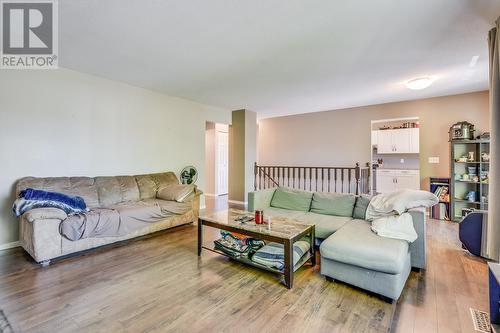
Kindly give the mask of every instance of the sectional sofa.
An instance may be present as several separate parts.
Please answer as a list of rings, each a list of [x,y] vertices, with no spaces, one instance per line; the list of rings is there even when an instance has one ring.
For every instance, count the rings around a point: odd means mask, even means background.
[[[417,240],[410,244],[407,241],[382,237],[372,232],[370,222],[364,220],[369,201],[366,197],[349,194],[325,193],[318,193],[282,188],[272,188],[249,193],[249,211],[263,210],[265,216],[279,216],[314,224],[316,235],[316,245],[319,245],[321,260],[321,274],[330,279],[336,279],[344,282],[381,295],[393,300],[397,300],[401,294],[412,267],[421,269],[426,267],[426,244],[425,237],[426,217],[424,209],[413,209],[409,211],[413,220],[413,224],[418,235]]]

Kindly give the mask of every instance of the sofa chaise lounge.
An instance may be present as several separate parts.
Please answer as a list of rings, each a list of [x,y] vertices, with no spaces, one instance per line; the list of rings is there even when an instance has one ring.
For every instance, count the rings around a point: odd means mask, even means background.
[[[264,215],[285,217],[314,224],[316,232],[316,245],[320,244],[321,266],[321,274],[330,279],[336,279],[395,300],[399,298],[412,267],[421,269],[426,267],[426,258],[425,222],[426,218],[424,209],[413,209],[409,211],[412,217],[414,227],[418,235],[417,240],[410,244],[403,240],[380,237],[372,231],[370,222],[365,220],[368,199],[350,194],[324,193],[317,193],[279,188],[272,188],[249,193],[249,210],[264,210]]]
[[[83,198],[91,212],[95,210],[108,211],[112,213],[112,218],[119,218],[121,223],[126,219],[134,219],[138,223],[130,228],[130,232],[113,237],[90,237],[77,240],[71,240],[61,235],[61,224],[68,217],[62,210],[53,208],[39,208],[27,211],[19,218],[20,245],[33,257],[35,261],[44,265],[48,265],[51,259],[148,234],[173,227],[194,222],[198,219],[200,202],[199,197],[201,192],[196,190],[194,194],[187,202],[165,201],[157,198],[157,191],[165,186],[180,184],[174,172],[161,173],[132,176],[86,177],[69,177],[41,178],[27,177],[19,180],[16,185],[16,195],[26,188],[32,188],[79,196]],[[158,207],[166,207],[175,212],[177,208],[179,213],[157,215]],[[143,216],[150,216],[154,219],[146,220]]]

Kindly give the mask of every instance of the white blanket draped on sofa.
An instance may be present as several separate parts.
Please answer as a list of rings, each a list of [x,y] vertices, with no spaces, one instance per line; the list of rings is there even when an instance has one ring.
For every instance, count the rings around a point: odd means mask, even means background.
[[[372,222],[372,230],[380,236],[405,240],[411,243],[417,239],[417,234],[413,225],[412,219],[410,215],[407,211],[414,208],[424,208],[431,207],[438,203],[438,199],[433,193],[419,190],[401,190],[389,193],[376,195],[371,200],[366,213],[366,219]]]

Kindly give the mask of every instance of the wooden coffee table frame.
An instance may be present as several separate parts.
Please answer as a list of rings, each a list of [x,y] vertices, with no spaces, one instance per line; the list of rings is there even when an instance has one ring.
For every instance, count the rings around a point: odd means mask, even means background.
[[[201,256],[202,248],[225,256],[237,261],[275,273],[284,276],[284,284],[290,290],[293,286],[293,278],[294,270],[299,268],[310,259],[313,268],[316,264],[316,257],[314,245],[315,243],[315,229],[314,225],[308,225],[303,231],[291,238],[285,238],[269,235],[242,229],[220,223],[205,220],[202,218],[198,218],[198,256]],[[229,255],[221,251],[203,245],[203,226],[206,226],[241,234],[251,237],[271,242],[279,243],[284,245],[284,269],[283,271],[265,266],[252,261],[246,257],[236,258]],[[294,267],[293,262],[293,244],[305,236],[309,236],[311,246],[309,251]]]

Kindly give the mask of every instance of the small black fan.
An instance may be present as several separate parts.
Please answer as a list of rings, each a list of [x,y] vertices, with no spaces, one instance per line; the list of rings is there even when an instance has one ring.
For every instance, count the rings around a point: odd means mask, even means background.
[[[197,181],[198,177],[198,173],[197,169],[193,166],[188,166],[183,168],[180,174],[180,177],[182,184],[193,184]]]

